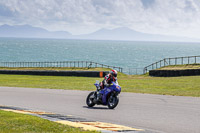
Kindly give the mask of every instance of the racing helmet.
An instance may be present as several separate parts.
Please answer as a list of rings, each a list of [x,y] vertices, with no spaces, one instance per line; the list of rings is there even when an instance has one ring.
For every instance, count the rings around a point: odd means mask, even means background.
[[[112,76],[116,78],[117,76],[117,71],[113,69],[113,70],[109,72]]]

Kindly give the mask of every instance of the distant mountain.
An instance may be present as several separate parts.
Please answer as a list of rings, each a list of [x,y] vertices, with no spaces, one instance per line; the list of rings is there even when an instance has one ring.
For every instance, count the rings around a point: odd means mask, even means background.
[[[200,39],[196,39],[184,37],[173,36],[169,36],[156,34],[152,34],[144,33],[133,30],[126,27],[122,27],[114,29],[110,30],[106,29],[101,29],[97,31],[90,34],[84,35],[80,35],[75,37],[75,38],[84,39],[104,40],[123,40],[140,41],[179,41],[177,42],[181,41],[182,42],[187,41],[191,42],[200,41]]]
[[[51,32],[42,28],[37,27],[33,27],[29,25],[16,25],[12,26],[8,25],[3,25],[1,26],[0,27],[0,37],[16,37],[33,38],[68,38],[72,35],[68,32],[62,31]]]
[[[187,42],[200,42],[200,39],[188,38],[186,37],[170,36],[156,34],[152,34],[144,33],[133,30],[126,27],[122,27],[110,30],[108,29],[101,29],[95,32],[89,34],[77,35],[73,35],[70,33],[66,31],[59,31],[51,32],[42,28],[30,26],[31,25],[16,25],[12,26],[8,25],[3,25],[1,26],[0,27],[0,37],[15,37],[34,38],[54,38],[73,39],[80,39],[99,40],[121,40],[140,41],[168,41]]]

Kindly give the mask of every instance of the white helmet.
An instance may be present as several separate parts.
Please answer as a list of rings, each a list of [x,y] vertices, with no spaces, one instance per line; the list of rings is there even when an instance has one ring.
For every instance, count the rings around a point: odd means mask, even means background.
[[[112,76],[116,78],[117,76],[117,71],[113,69],[113,70],[109,72]]]

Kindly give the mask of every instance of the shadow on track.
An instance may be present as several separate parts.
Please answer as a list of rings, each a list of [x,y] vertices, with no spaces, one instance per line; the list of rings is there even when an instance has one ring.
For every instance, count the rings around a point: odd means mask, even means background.
[[[93,107],[83,106],[83,108],[94,109],[109,110],[111,110],[109,108],[105,107]]]

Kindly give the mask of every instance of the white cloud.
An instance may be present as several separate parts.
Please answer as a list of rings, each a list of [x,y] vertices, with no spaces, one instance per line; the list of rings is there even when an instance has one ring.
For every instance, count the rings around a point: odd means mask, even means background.
[[[31,25],[44,27],[50,30],[67,30],[71,32],[76,34],[83,33],[88,33],[96,30],[102,28],[114,28],[123,26],[132,28],[139,31],[151,33],[162,34],[182,35],[192,37],[198,37],[200,26],[200,0],[1,0],[0,3],[0,14],[1,24],[7,23],[10,24],[31,24]]]

